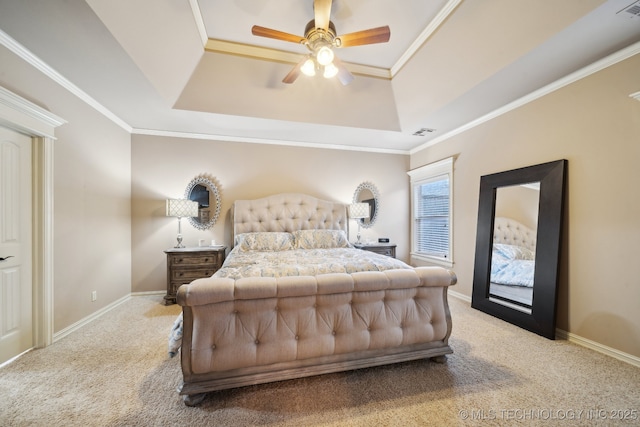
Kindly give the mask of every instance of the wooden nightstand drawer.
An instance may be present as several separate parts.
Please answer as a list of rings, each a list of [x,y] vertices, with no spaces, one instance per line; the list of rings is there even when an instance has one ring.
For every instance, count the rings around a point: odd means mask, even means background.
[[[187,283],[199,278],[208,277],[212,276],[217,270],[217,268],[200,268],[196,269],[173,269],[171,272],[171,282],[178,281],[182,284]]]
[[[395,256],[394,252],[392,248],[372,248],[374,249],[369,249],[373,252],[380,253],[378,254],[385,255],[390,257],[394,257]]]
[[[225,259],[226,247],[173,248],[165,251],[167,255],[167,294],[164,298],[166,305],[171,304],[176,302],[176,296],[177,290],[182,284],[187,284],[196,279],[210,277],[221,267]]]
[[[387,243],[380,243],[378,244],[353,244],[356,248],[388,256],[394,258],[396,257],[396,246],[398,245]]]
[[[220,256],[220,254],[216,253],[217,254],[199,255],[176,254],[170,255],[169,254],[168,261],[172,266],[176,267],[185,266],[188,268],[199,266],[207,266],[213,263],[217,263]]]

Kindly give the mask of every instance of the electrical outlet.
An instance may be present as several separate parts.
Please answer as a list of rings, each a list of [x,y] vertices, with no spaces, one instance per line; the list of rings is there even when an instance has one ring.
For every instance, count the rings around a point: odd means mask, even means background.
[[[93,291],[91,295],[91,300],[92,302],[97,300],[97,291]]]

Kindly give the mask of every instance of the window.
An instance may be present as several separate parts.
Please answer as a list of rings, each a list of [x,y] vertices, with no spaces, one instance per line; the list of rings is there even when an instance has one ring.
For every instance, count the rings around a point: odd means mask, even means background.
[[[411,255],[416,258],[450,267],[453,267],[452,248],[452,198],[453,176],[453,157],[424,166],[409,172],[412,190]]]

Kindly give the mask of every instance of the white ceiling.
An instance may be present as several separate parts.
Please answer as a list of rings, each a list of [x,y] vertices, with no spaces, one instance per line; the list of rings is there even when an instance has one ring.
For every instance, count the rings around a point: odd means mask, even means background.
[[[628,0],[448,0],[334,0],[331,17],[339,35],[389,24],[392,33],[389,43],[337,49],[336,53],[356,77],[348,87],[334,80],[301,76],[292,86],[280,82],[306,50],[302,45],[252,36],[250,27],[258,25],[302,36],[313,15],[313,0],[25,0],[0,0],[0,41],[94,105],[126,129],[142,134],[181,135],[221,140],[287,144],[404,153],[435,143],[516,101],[625,48],[626,56],[640,52],[640,18],[621,11],[636,1]],[[412,135],[420,128],[436,129],[421,136]]]

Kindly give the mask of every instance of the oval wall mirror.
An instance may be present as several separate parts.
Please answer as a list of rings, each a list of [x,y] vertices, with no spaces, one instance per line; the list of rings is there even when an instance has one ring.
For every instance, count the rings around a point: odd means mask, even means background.
[[[200,230],[205,230],[213,226],[216,222],[220,214],[222,201],[220,190],[215,178],[203,174],[194,178],[188,185],[185,191],[185,198],[191,200],[198,202],[199,208],[199,217],[190,217],[189,220],[192,226]]]
[[[356,188],[353,198],[353,203],[368,203],[370,206],[370,218],[358,219],[362,228],[367,228],[372,227],[377,218],[380,208],[380,202],[378,190],[371,182],[363,182]]]
[[[557,293],[563,218],[563,207],[567,160],[550,162],[480,177],[480,188],[475,262],[472,298],[472,307],[550,339],[555,339]]]

